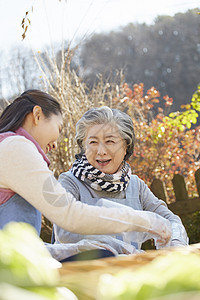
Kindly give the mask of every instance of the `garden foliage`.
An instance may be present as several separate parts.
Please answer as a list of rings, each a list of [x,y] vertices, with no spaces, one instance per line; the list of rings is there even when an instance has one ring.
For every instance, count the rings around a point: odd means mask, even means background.
[[[190,104],[190,99],[188,99],[188,104],[182,107],[183,111],[170,113],[170,109],[174,100],[167,95],[161,98],[158,90],[154,87],[150,88],[145,94],[143,84],[134,84],[132,88],[125,82],[123,73],[119,71],[115,78],[104,79],[100,74],[97,81],[90,90],[86,84],[71,67],[70,64],[75,50],[69,50],[62,51],[61,62],[58,67],[57,61],[49,58],[49,62],[45,66],[44,61],[39,61],[47,91],[57,98],[60,102],[63,108],[64,122],[64,127],[60,138],[58,150],[51,155],[52,169],[57,177],[62,172],[69,170],[73,162],[78,149],[75,140],[75,125],[85,111],[92,107],[107,105],[112,108],[117,108],[124,111],[132,117],[134,124],[136,137],[134,154],[129,160],[133,172],[146,182],[150,186],[154,178],[159,178],[165,183],[169,202],[175,201],[171,181],[175,173],[179,173],[185,177],[189,195],[193,197],[197,195],[194,177],[195,171],[200,167],[199,154],[200,132],[199,126],[195,126],[200,108],[199,88],[194,94]]]

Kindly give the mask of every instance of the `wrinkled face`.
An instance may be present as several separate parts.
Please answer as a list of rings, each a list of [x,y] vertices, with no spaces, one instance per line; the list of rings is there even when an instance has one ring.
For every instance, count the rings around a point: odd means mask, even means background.
[[[57,140],[59,136],[60,132],[62,128],[62,117],[60,114],[56,115],[57,114],[53,114],[48,118],[46,118],[43,113],[41,113],[40,118],[36,127],[34,131],[34,136],[33,136],[37,142],[38,142],[42,149],[46,154],[53,149],[57,149]]]
[[[85,150],[85,154],[90,164],[101,171],[107,174],[114,174],[120,167],[126,153],[126,142],[122,138],[119,133],[117,126],[109,123],[105,124],[92,125],[88,130],[83,144]]]

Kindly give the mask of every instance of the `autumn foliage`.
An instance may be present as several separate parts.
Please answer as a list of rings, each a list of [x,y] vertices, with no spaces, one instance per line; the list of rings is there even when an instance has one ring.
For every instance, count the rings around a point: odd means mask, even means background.
[[[167,202],[175,201],[171,180],[176,172],[184,176],[188,191],[189,197],[197,196],[194,174],[197,169],[200,168],[199,154],[200,136],[200,126],[192,128],[191,125],[196,123],[200,106],[200,89],[192,96],[192,100],[182,112],[169,113],[173,103],[173,99],[166,95],[162,99],[158,90],[154,86],[146,91],[143,83],[135,84],[131,88],[124,80],[124,76],[120,70],[116,78],[107,80],[99,75],[98,79],[91,89],[87,86],[70,66],[71,58],[74,52],[69,50],[60,57],[63,57],[59,67],[55,61],[50,61],[50,68],[42,68],[43,64],[40,61],[40,65],[45,84],[45,89],[59,100],[63,108],[64,127],[60,137],[57,151],[51,154],[51,167],[56,177],[62,172],[69,170],[74,160],[78,150],[75,140],[75,127],[76,123],[88,108],[106,105],[112,108],[117,108],[129,114],[133,119],[136,137],[134,154],[129,160],[133,173],[138,175],[142,179],[150,186],[154,178],[158,178],[162,180],[166,186],[167,196]]]
[[[172,124],[173,119],[165,116],[169,114],[169,110],[174,100],[166,96],[161,99],[158,91],[153,87],[144,93],[144,84],[135,84],[132,89],[125,83],[122,87],[119,95],[114,99],[116,107],[125,111],[132,117],[134,123],[136,136],[135,149],[134,153],[129,162],[132,168],[133,172],[141,178],[150,186],[154,178],[159,178],[165,183],[169,202],[175,200],[171,181],[175,173],[179,173],[185,177],[189,195],[193,198],[196,194],[196,189],[194,177],[194,173],[200,166],[199,156],[200,134],[200,127],[188,130],[187,126],[181,122]],[[191,121],[188,117],[188,121],[191,126]]]

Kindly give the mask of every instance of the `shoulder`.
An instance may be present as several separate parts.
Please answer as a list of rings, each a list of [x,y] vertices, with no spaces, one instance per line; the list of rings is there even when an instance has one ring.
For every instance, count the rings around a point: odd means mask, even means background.
[[[59,175],[59,179],[58,179],[61,183],[61,181],[64,182],[75,182],[74,178],[75,178],[73,174],[69,171],[65,172],[64,172]]]
[[[0,145],[0,162],[1,166],[2,164],[6,163],[7,166],[10,162],[11,166],[14,162],[15,165],[21,164],[19,165],[26,165],[24,164],[30,165],[35,164],[44,165],[46,164],[43,159],[41,155],[38,151],[36,147],[31,141],[26,138],[22,136],[19,136],[15,135],[17,136],[12,136],[8,137],[1,142]],[[5,162],[5,158],[6,156],[6,160]]]
[[[20,136],[14,135],[16,136],[12,136],[8,137],[1,142],[0,143],[0,157],[1,159],[5,157],[6,154],[7,160],[10,160],[14,159],[16,161],[21,158],[25,160],[28,159],[34,159],[34,158],[38,159],[42,158],[41,154],[38,151],[36,145],[28,139],[22,136]]]
[[[80,197],[80,193],[78,185],[76,182],[76,177],[69,171],[67,172],[65,172],[61,173],[58,179],[58,180],[65,189],[65,190],[69,192],[70,192],[78,201]]]
[[[136,175],[131,175],[130,182],[131,184],[136,185],[134,184],[141,185],[145,184],[145,182]]]
[[[8,151],[11,149],[13,152],[13,149],[27,149],[25,148],[37,149],[35,145],[29,140],[26,138],[22,136],[16,135],[12,136],[9,136],[6,138],[1,142],[0,143],[0,149],[2,152],[5,148],[7,152]]]
[[[131,175],[131,177],[129,185],[129,190],[130,190],[135,193],[136,193],[137,190],[137,192],[140,196],[144,194],[145,191],[150,191],[149,188],[145,182],[140,178],[136,175]]]

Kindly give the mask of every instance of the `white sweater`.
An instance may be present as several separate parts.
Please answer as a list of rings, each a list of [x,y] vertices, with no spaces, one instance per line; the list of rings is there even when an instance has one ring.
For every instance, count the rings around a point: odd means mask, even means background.
[[[16,136],[8,137],[0,143],[0,188],[10,189],[24,198],[51,221],[66,230],[72,232],[82,234],[112,234],[128,231],[152,231],[162,237],[168,239],[170,231],[169,221],[151,212],[136,211],[129,207],[124,207],[123,209],[115,208],[109,208],[93,206],[81,203],[74,198],[72,194],[67,192],[55,178],[53,174],[49,169],[46,163],[34,144],[29,140],[22,136]]]

